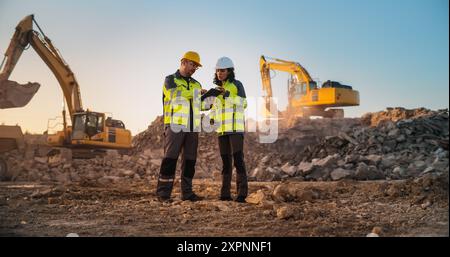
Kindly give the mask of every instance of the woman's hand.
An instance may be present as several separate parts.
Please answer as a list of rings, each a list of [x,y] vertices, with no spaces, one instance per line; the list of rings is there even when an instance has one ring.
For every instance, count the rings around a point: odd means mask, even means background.
[[[217,90],[221,92],[220,94],[223,95],[226,91],[223,87],[219,86],[215,88]]]

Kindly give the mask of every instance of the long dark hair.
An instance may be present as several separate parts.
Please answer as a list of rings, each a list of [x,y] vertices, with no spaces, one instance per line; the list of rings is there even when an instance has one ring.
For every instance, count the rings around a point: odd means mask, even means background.
[[[235,78],[234,68],[227,68],[229,74],[228,75],[226,79],[227,80],[233,81]],[[214,74],[214,78],[213,83],[217,85],[222,86],[222,81],[219,80],[217,76],[217,75],[216,71]]]

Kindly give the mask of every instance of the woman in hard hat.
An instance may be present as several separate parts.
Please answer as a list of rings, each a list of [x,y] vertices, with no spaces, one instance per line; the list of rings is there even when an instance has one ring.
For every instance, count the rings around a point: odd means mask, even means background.
[[[234,65],[231,59],[227,57],[222,57],[218,59],[215,69],[214,84],[218,85],[217,89],[223,92],[217,97],[212,110],[212,115],[214,120],[214,124],[217,126],[218,140],[221,157],[223,162],[222,177],[222,184],[220,196],[220,200],[227,201],[233,200],[231,196],[232,165],[233,161],[237,172],[236,180],[237,190],[237,196],[235,201],[240,202],[245,202],[248,192],[247,174],[244,159],[243,147],[244,145],[244,133],[245,127],[244,110],[247,106],[245,90],[241,82],[235,79]]]

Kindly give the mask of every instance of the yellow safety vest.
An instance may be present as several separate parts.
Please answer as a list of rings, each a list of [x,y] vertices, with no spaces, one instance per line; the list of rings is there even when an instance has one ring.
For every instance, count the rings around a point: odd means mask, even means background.
[[[164,124],[170,125],[174,125],[188,130],[189,126],[190,111],[192,107],[193,131],[198,130],[201,122],[200,107],[201,84],[192,78],[191,78],[189,83],[180,75],[179,70],[174,74],[167,76],[163,88],[164,121]]]
[[[244,132],[245,128],[245,122],[244,111],[247,107],[247,103],[244,89],[241,82],[237,80],[227,80],[222,87],[229,92],[228,96],[219,95],[216,100],[212,108],[212,113],[211,117],[213,117],[214,121],[220,123],[216,131],[220,135],[227,133]]]

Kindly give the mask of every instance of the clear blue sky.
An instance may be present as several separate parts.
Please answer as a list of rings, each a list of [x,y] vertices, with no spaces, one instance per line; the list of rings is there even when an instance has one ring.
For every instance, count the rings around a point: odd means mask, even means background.
[[[194,76],[206,88],[211,88],[215,61],[222,56],[229,56],[235,63],[237,76],[243,83],[249,96],[262,96],[258,61],[261,54],[300,62],[314,78],[324,81],[330,79],[351,85],[360,92],[361,106],[345,108],[346,116],[355,117],[367,112],[398,106],[408,107],[449,108],[449,8],[447,0],[380,0],[258,1],[254,0],[218,1],[110,1],[89,0],[68,1],[46,0],[0,0],[0,52],[4,53],[17,23],[25,16],[32,13],[46,34],[55,44],[71,67],[80,83],[84,106],[93,110],[113,113],[114,117],[123,120],[134,134],[145,129],[156,116],[162,114],[161,91],[164,77],[177,69],[181,55],[188,50],[199,51],[204,65]],[[20,125],[31,132],[41,132],[47,129],[47,119],[60,115],[62,96],[57,81],[35,52],[31,48],[23,55],[11,77],[19,82],[36,81],[42,84],[40,91],[25,108],[0,110],[0,123]],[[286,103],[286,86],[287,74],[277,73],[273,80],[274,94],[279,97],[282,105]]]

